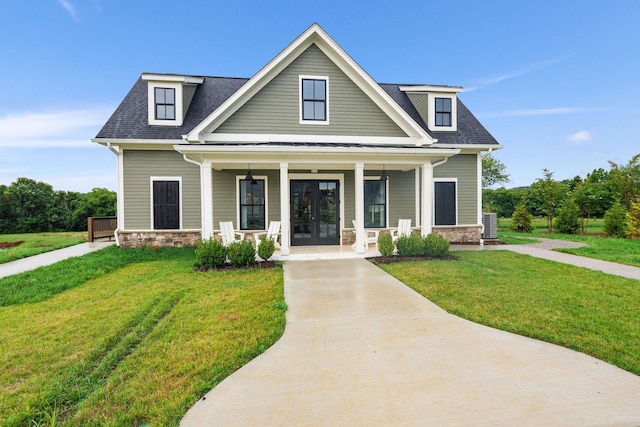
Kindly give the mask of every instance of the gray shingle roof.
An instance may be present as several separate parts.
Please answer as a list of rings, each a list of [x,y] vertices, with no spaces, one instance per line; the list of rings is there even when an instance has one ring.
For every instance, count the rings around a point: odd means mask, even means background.
[[[249,80],[245,78],[205,77],[203,84],[198,86],[182,126],[148,126],[148,109],[147,82],[139,78],[96,137],[106,139],[130,139],[134,140],[157,139],[181,139],[182,135],[187,134]],[[429,131],[426,125],[406,94],[399,89],[400,85],[394,84],[380,84],[381,88],[386,91],[399,106],[429,134],[443,144],[467,144],[498,145],[497,141],[480,123],[458,98],[457,104],[458,120],[458,130],[454,132],[435,132]]]

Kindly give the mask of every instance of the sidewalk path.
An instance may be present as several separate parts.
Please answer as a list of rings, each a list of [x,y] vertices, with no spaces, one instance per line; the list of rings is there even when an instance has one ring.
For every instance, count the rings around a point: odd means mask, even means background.
[[[114,244],[114,242],[108,242],[101,241],[97,242],[88,242],[53,251],[48,252],[6,263],[0,264],[0,278],[1,278],[31,270],[58,262],[68,258],[79,256],[95,251]]]
[[[293,261],[285,263],[285,297],[289,307],[284,335],[273,347],[227,378],[192,407],[181,422],[182,426],[406,426],[443,425],[485,426],[489,425],[640,426],[640,377],[583,354],[557,346],[479,325],[449,314],[364,259],[318,261]]]

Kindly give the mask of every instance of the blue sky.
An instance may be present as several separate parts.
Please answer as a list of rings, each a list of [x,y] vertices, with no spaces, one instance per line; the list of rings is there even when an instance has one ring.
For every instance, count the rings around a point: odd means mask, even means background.
[[[543,167],[553,171],[556,179],[584,176],[595,168],[608,168],[608,160],[625,164],[640,148],[640,0],[548,1],[398,1],[383,3],[367,1],[336,1],[312,2],[286,1],[254,2],[239,0],[232,2],[189,0],[174,1],[88,0],[3,1],[3,24],[0,31],[0,184],[7,185],[22,176],[47,182],[59,190],[86,192],[97,186],[116,190],[116,158],[109,150],[90,142],[142,72],[250,77],[316,21],[378,82],[459,85],[466,89],[459,96],[504,147],[494,155],[506,165],[513,181],[507,187],[528,185],[542,175]]]

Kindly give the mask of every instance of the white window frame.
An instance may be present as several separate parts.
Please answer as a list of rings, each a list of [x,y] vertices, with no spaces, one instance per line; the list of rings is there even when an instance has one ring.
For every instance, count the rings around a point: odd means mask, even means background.
[[[182,83],[177,82],[148,81],[148,119],[149,125],[166,126],[181,126],[183,123],[183,88]],[[175,119],[171,120],[163,119],[156,119],[155,114],[155,88],[160,88],[175,89]]]
[[[236,215],[236,229],[241,231],[241,223],[240,194],[240,181],[245,179],[246,175],[236,175],[236,188],[235,193]],[[255,175],[252,177],[256,180],[264,180],[265,182],[264,188],[265,198],[265,227],[269,227],[269,209],[268,211],[269,204],[268,181],[268,176],[264,175]],[[264,230],[242,230],[242,232],[265,231],[269,228],[265,228]]]
[[[156,229],[154,222],[154,208],[153,189],[153,185],[155,181],[178,181],[179,185],[179,230],[183,230],[183,193],[182,176],[150,176],[150,189],[149,187],[150,195],[150,224],[152,230],[164,230],[162,229]]]
[[[428,93],[428,126],[431,131],[457,131],[457,98],[456,94],[432,92]],[[451,126],[436,126],[436,98],[447,98],[451,100]]]
[[[458,178],[433,178],[433,189],[432,187],[433,194],[433,203],[432,210],[433,226],[440,226],[444,227],[451,226],[459,226],[459,189]],[[456,202],[455,211],[455,225],[435,225],[435,206],[436,202],[435,197],[435,186],[437,182],[455,182],[455,204]]]
[[[387,228],[390,228],[389,218],[390,208],[389,202],[390,198],[389,192],[390,184],[389,185],[390,178],[388,175],[385,184],[385,219],[386,227],[379,228],[379,227],[365,227],[365,229],[380,230]],[[380,176],[374,176],[366,175],[364,177],[364,181],[380,181]],[[364,187],[363,189],[363,204],[364,202]],[[365,215],[367,214],[365,211]]]
[[[307,124],[316,125],[330,125],[330,85],[328,76],[306,75],[299,75],[299,94],[298,98],[299,102],[299,123],[307,125]],[[325,102],[326,106],[326,115],[324,121],[314,120],[303,120],[303,79],[324,80],[326,84],[326,92],[325,96],[326,98]]]

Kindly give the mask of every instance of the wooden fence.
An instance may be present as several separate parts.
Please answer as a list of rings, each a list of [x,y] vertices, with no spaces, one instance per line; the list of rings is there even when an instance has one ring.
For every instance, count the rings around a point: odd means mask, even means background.
[[[89,242],[93,242],[95,239],[104,238],[108,237],[110,241],[114,236],[114,232],[117,227],[117,217],[88,217],[88,238]]]

